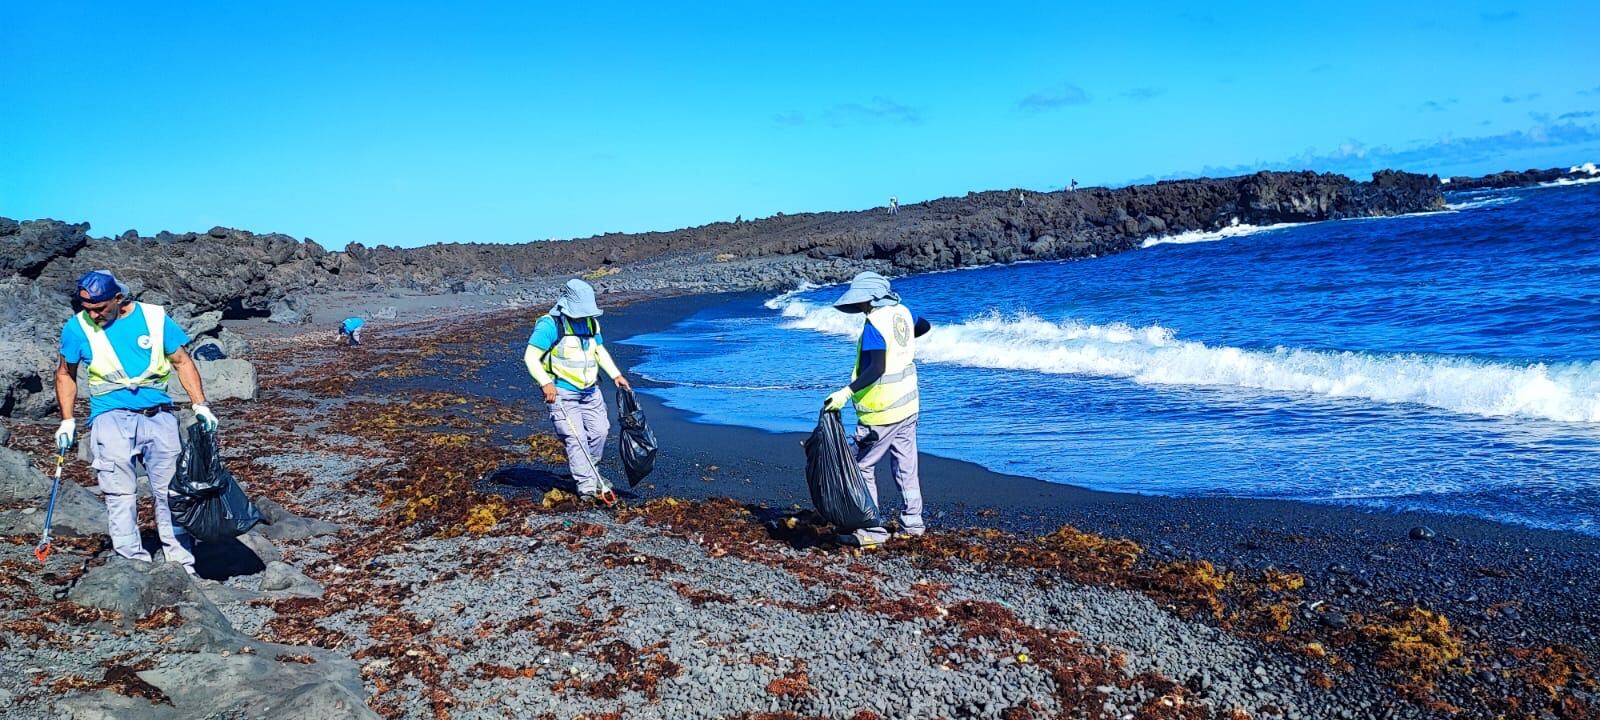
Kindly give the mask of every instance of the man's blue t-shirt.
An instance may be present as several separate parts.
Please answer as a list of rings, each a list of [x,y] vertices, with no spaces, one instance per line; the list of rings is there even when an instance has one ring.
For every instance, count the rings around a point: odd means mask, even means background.
[[[344,319],[342,326],[342,331],[346,334],[351,334],[356,330],[364,326],[364,320],[356,317]]]
[[[149,368],[151,350],[140,345],[150,343],[148,328],[142,311],[135,307],[130,313],[114,321],[106,330],[108,340],[129,377],[136,377]],[[147,388],[133,390],[121,389],[90,398],[90,422],[105,411],[118,409],[141,410],[173,402],[165,391]],[[68,319],[63,328],[60,340],[60,354],[68,364],[87,364],[92,362],[93,354],[87,338],[75,317]],[[171,355],[188,343],[190,338],[176,322],[167,316],[163,332],[164,353]]]
[[[881,334],[871,322],[865,322],[860,342],[860,352],[874,351],[882,351],[887,349],[886,341]],[[921,320],[919,313],[907,307],[911,314],[911,322],[913,329]]]
[[[537,321],[528,343],[542,354],[550,349],[559,338],[559,330],[554,316],[544,315]],[[573,336],[579,337],[584,349],[588,349],[593,342],[603,344],[603,333],[597,332],[590,338],[587,318],[577,320],[569,320]],[[560,389],[576,392],[584,391],[563,378],[555,378],[555,384]]]

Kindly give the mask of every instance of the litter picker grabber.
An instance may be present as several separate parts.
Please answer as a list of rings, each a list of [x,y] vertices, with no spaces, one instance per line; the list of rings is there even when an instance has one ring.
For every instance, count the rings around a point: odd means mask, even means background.
[[[53,513],[57,498],[63,469],[66,459],[66,450],[58,448],[57,462],[40,540],[33,551],[40,564],[45,563],[52,549],[50,535],[53,518]]]
[[[589,456],[586,439],[573,422],[568,411],[562,407],[560,414],[567,424],[570,432],[576,440],[595,475],[599,487],[599,491],[596,496],[606,506],[614,506],[618,500],[611,486],[600,474],[598,465],[593,457]]]

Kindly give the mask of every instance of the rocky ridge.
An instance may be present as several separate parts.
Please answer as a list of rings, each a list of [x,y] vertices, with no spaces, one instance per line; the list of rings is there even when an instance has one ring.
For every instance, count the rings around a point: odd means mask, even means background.
[[[76,277],[92,269],[113,269],[142,300],[163,304],[181,320],[262,317],[297,323],[306,318],[304,295],[336,290],[425,293],[514,294],[517,289],[580,273],[592,278],[603,292],[674,294],[791,287],[803,281],[836,282],[866,267],[897,274],[1020,261],[1092,257],[1134,249],[1148,237],[1229,226],[1390,215],[1443,208],[1438,178],[1382,170],[1366,183],[1335,174],[1266,172],[1232,178],[1173,181],[1114,189],[1087,188],[1072,192],[991,191],[903,206],[895,216],[880,210],[779,215],[758,220],[715,223],[676,231],[602,235],[581,240],[516,244],[444,243],[409,249],[353,244],[334,252],[311,240],[218,227],[203,233],[140,235],[131,231],[114,238],[91,238],[88,225],[49,220],[17,221],[0,218],[0,305],[10,321],[0,331],[0,414],[39,418],[50,413],[49,374],[55,362],[55,342]],[[230,344],[225,330],[216,329],[218,345]]]
[[[1451,192],[1493,189],[1504,189],[1589,180],[1600,177],[1600,171],[1592,162],[1582,165],[1565,168],[1532,169],[1517,171],[1508,170],[1479,177],[1461,176],[1451,177],[1444,181],[1444,189]]]

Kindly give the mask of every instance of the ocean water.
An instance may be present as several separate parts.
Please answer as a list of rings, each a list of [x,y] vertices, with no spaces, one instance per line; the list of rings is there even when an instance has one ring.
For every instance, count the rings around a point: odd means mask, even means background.
[[[1105,490],[1152,494],[1263,497],[1464,514],[1547,528],[1600,533],[1600,183],[1449,195],[1450,210],[1409,216],[1193,233],[1151,241],[1141,250],[1085,261],[1029,264],[912,276],[893,281],[906,303],[935,322],[917,346],[923,401],[921,449],[1007,472]],[[649,391],[708,422],[784,431],[808,431],[824,395],[848,381],[861,319],[831,310],[835,287],[803,289],[763,302],[740,302],[709,308],[663,332],[630,339],[646,351],[636,371],[667,386]]]

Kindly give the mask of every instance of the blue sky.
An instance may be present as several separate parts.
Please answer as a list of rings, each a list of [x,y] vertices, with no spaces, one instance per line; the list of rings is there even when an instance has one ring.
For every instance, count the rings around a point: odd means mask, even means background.
[[[1057,189],[1074,177],[1087,186],[1276,168],[1334,170],[1361,177],[1384,165],[1452,175],[1600,160],[1600,2],[1391,2],[1183,4],[1149,3],[710,3],[673,8],[664,3],[460,3],[455,9],[396,3],[0,3],[0,216],[91,221],[95,234],[203,230],[217,224],[314,238],[331,247],[452,241],[508,242],[670,228],[780,212],[855,209],[998,188]]]

